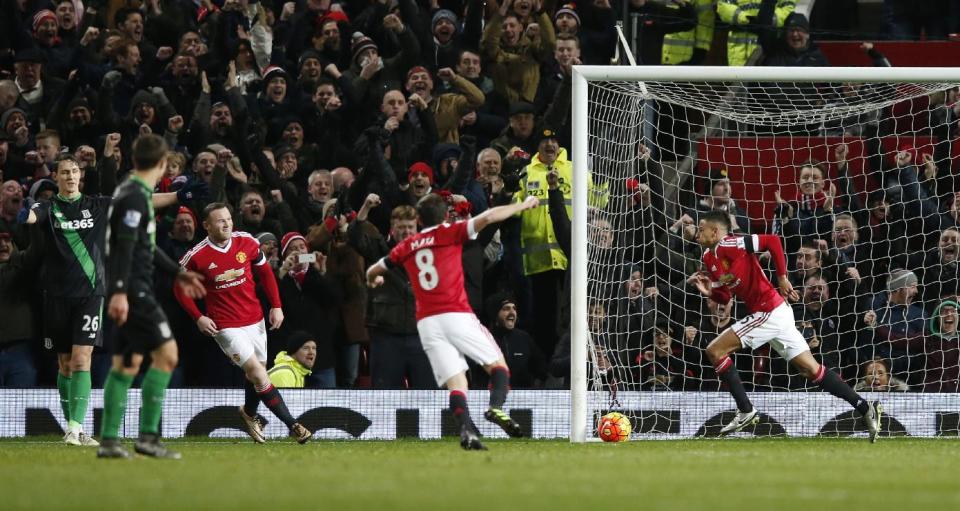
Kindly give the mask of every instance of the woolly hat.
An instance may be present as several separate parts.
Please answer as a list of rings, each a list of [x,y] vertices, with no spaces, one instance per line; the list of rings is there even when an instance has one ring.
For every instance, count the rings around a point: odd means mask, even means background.
[[[416,162],[409,167],[408,172],[408,180],[412,177],[414,173],[423,173],[427,175],[430,183],[433,184],[434,182],[434,172],[432,168],[426,163],[421,161],[422,162]]]
[[[379,51],[378,47],[374,41],[360,32],[355,32],[352,37],[351,52],[351,61],[356,62],[359,55],[364,51],[368,49],[374,49]]]
[[[323,64],[323,60],[318,52],[312,49],[307,49],[301,53],[300,57],[298,61],[297,70],[301,69],[304,63],[309,59],[314,59]]]
[[[440,21],[445,19],[455,26],[456,28],[458,24],[458,19],[456,15],[453,11],[446,9],[440,9],[435,12],[432,18],[431,25],[432,30]]]
[[[199,224],[198,220],[194,212],[189,207],[183,206],[178,207],[177,216],[184,214],[189,215],[193,221],[195,226],[198,226]]]
[[[316,337],[302,330],[298,330],[293,332],[288,338],[286,344],[286,350],[289,356],[291,355],[300,349],[307,341],[314,341],[316,344]]]
[[[285,255],[290,244],[292,242],[297,239],[302,240],[306,243],[306,239],[300,233],[295,231],[292,231],[287,233],[282,237],[280,247],[281,245],[281,254]]]
[[[903,269],[892,270],[887,279],[887,291],[890,292],[896,291],[902,288],[917,284],[918,280],[917,276],[911,271]]]
[[[141,89],[135,93],[130,103],[131,113],[141,104],[147,104],[155,109],[159,108],[159,102],[156,97],[152,92]]]
[[[268,231],[258,233],[255,237],[262,246],[263,244],[271,241],[275,243],[278,241],[276,236],[272,233]]]
[[[581,20],[579,16],[575,10],[577,5],[573,3],[567,3],[562,5],[560,9],[558,9],[554,16],[554,22],[558,19],[561,14],[567,14],[573,17],[576,21],[578,26],[581,25]]]
[[[412,75],[418,73],[425,73],[430,74],[428,69],[423,66],[418,65],[413,67],[407,72],[406,76],[406,80],[409,80]]]
[[[287,72],[281,67],[276,65],[268,65],[263,71],[262,76],[263,82],[268,83],[273,77],[280,76],[289,82],[289,76]]]
[[[289,153],[293,153],[296,157],[296,150],[292,146],[285,144],[280,144],[273,149],[274,156],[275,160],[279,161],[284,154]]]
[[[41,24],[45,21],[49,19],[53,20],[56,24],[57,20],[56,14],[53,11],[46,9],[38,11],[33,17],[32,24],[33,33],[36,33]]]
[[[0,130],[4,130],[9,119],[13,114],[18,112],[24,116],[24,119],[28,117],[25,111],[22,109],[14,107],[7,110],[3,112],[0,116]]]

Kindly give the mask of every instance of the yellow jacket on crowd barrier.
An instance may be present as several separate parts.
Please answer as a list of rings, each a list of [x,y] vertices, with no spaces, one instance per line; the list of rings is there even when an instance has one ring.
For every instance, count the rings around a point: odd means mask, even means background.
[[[737,29],[737,27],[751,24],[749,17],[756,17],[759,13],[762,1],[756,0],[718,0],[717,13],[722,21],[731,25],[727,45],[727,55],[728,65],[735,66],[741,66],[746,64],[750,56],[759,45],[757,33]],[[778,0],[775,9],[775,19],[778,27],[782,27],[786,17],[794,11],[796,6],[796,0]]]
[[[675,65],[687,63],[693,56],[695,48],[709,52],[713,40],[716,12],[714,5],[716,0],[693,0],[697,16],[697,26],[693,29],[688,31],[665,34],[662,52],[662,63],[666,65]],[[671,8],[679,9],[678,4],[666,4]]]
[[[526,210],[521,213],[521,248],[525,276],[552,270],[565,270],[568,266],[568,260],[558,244],[549,213],[547,174],[551,168],[559,173],[559,188],[562,192],[568,216],[572,219],[572,191],[573,165],[568,159],[566,150],[561,148],[556,160],[550,168],[539,160],[539,153],[534,156],[530,164],[525,168],[526,176],[521,180],[520,189],[514,196],[514,201],[521,202],[530,196],[537,197],[541,203],[538,207]],[[588,202],[591,207],[602,208],[606,206],[609,198],[606,184],[595,187],[588,172],[590,195]]]
[[[272,384],[278,388],[305,388],[305,376],[311,374],[311,370],[307,368],[285,351],[280,351],[275,358],[274,366],[268,371],[268,375]]]

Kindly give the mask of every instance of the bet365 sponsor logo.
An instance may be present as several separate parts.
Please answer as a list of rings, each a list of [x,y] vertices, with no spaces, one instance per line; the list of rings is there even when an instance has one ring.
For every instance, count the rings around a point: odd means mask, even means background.
[[[89,229],[94,227],[94,221],[91,217],[87,219],[67,220],[54,221],[54,227],[58,229],[69,230],[74,230]]]

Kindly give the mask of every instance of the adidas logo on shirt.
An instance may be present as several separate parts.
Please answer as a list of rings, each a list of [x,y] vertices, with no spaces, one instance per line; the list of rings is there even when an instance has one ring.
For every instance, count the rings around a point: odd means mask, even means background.
[[[213,262],[212,261],[208,268],[208,270],[216,269],[217,267],[217,265]]]

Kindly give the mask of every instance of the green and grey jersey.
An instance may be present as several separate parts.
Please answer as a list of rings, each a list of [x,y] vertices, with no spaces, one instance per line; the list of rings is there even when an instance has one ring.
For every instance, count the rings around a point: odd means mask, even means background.
[[[44,245],[41,275],[41,284],[48,296],[75,298],[105,295],[104,274],[105,240],[111,197],[81,195],[73,200],[56,195],[51,200],[37,203],[32,207],[37,219],[37,226],[41,230]]]

